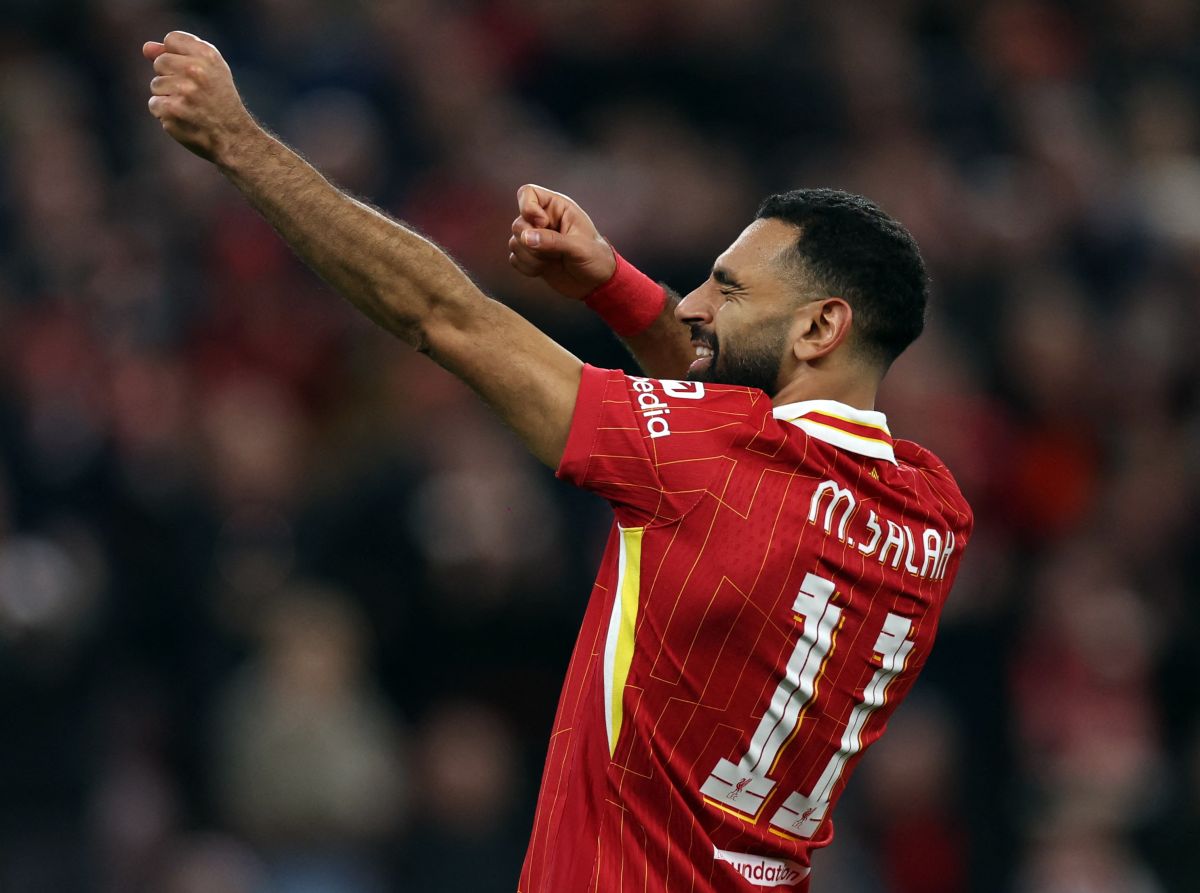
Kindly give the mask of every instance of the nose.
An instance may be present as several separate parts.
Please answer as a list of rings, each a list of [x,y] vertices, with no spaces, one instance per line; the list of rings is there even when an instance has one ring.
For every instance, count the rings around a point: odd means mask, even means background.
[[[707,326],[712,324],[715,308],[705,284],[692,291],[677,304],[674,310],[676,320],[685,325],[696,325]]]

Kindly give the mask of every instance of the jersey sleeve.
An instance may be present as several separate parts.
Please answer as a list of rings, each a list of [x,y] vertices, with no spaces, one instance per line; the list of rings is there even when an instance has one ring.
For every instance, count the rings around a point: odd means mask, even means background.
[[[763,392],[752,388],[626,376],[622,371],[585,366],[564,454],[557,471],[558,477],[601,495],[613,505],[620,523],[631,526],[678,520],[712,486],[727,476],[733,450],[751,441],[772,418],[770,401]]]

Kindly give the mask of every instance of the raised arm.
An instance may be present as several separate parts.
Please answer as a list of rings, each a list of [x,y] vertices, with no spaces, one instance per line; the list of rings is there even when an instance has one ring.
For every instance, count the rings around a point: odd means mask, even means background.
[[[680,296],[663,285],[653,283],[634,268],[618,261],[613,248],[601,235],[588,215],[570,197],[530,183],[518,191],[519,217],[513,222],[509,262],[524,275],[543,279],[560,295],[589,304],[615,330],[645,372],[657,378],[682,379],[695,355],[688,328],[677,321],[673,312]]]
[[[540,460],[555,468],[564,450],[582,370],[581,362],[507,307],[486,297],[445,253],[418,234],[336,189],[310,165],[259,126],[242,104],[226,62],[214,46],[186,32],[170,32],[162,42],[147,42],[142,51],[154,66],[149,109],[170,136],[195,153],[215,164],[309,266],[372,320],[464,380],[497,410]]]

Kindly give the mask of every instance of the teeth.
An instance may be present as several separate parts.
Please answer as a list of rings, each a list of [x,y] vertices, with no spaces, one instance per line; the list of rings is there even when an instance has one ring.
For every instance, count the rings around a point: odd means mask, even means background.
[[[697,358],[713,357],[713,352],[710,348],[703,346],[697,346],[695,349]]]

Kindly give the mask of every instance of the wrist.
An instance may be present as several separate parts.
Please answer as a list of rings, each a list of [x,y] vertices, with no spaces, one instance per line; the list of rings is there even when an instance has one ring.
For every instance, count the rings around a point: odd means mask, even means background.
[[[607,282],[593,290],[583,298],[584,303],[601,317],[618,336],[625,338],[641,334],[661,315],[666,303],[666,293],[664,288],[626,261],[614,248],[613,253],[616,264],[614,272]]]
[[[225,174],[235,176],[244,172],[256,159],[260,159],[270,151],[270,147],[274,140],[248,113],[246,118],[238,124],[227,128],[222,134],[213,158],[214,164]]]

